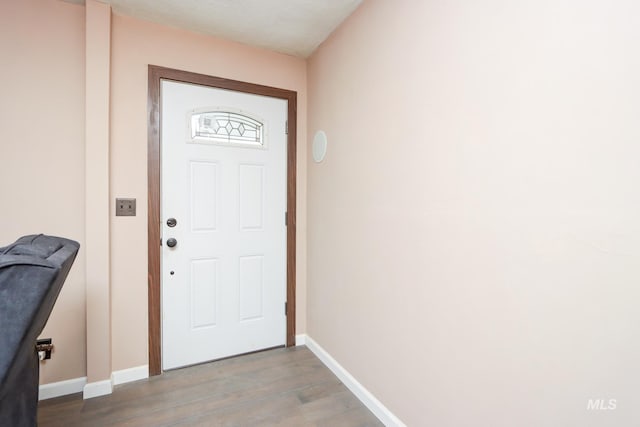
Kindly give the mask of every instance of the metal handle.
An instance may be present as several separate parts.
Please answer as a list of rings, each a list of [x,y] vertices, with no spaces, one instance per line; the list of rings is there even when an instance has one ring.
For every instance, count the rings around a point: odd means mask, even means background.
[[[166,223],[168,227],[175,227],[177,224],[177,220],[174,218],[169,218]]]
[[[174,238],[168,238],[166,242],[167,246],[171,248],[175,247],[177,244],[177,240]]]

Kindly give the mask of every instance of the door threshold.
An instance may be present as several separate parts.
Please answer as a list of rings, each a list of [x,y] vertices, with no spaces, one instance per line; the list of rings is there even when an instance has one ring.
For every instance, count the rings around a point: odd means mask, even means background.
[[[277,346],[261,349],[253,351],[224,357],[210,360],[188,365],[178,367],[169,369],[163,369],[163,373],[166,372],[171,372],[193,367],[227,360],[261,353],[277,349],[287,348],[285,344]]]

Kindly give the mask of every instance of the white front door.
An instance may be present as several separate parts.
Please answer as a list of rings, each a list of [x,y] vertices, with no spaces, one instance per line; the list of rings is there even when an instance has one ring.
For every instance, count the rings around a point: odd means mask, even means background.
[[[162,357],[164,370],[282,345],[286,343],[286,227],[285,222],[287,174],[286,100],[164,80],[161,85],[161,149],[162,304]]]

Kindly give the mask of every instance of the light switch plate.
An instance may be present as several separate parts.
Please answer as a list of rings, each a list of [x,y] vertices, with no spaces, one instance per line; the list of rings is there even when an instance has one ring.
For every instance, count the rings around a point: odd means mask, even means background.
[[[116,216],[136,216],[136,198],[116,198]]]

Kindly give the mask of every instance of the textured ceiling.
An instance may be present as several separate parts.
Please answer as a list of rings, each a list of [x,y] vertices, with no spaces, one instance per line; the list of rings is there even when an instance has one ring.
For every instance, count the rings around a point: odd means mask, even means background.
[[[300,57],[306,58],[324,41],[339,24],[355,10],[362,0],[98,0],[111,5],[114,12],[157,23],[211,35]],[[65,0],[74,3],[85,3],[81,0]]]

